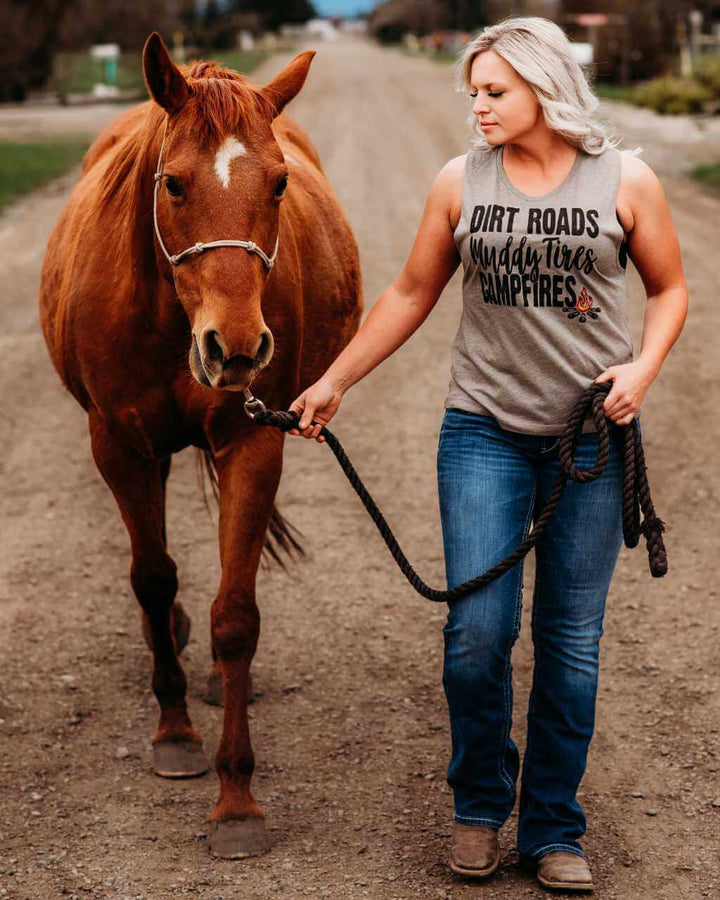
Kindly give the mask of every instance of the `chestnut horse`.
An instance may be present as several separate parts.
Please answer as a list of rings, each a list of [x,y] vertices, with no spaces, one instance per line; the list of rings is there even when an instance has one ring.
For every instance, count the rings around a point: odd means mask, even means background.
[[[250,791],[254,764],[247,719],[249,669],[260,633],[255,579],[263,548],[281,562],[275,548],[303,551],[274,505],[282,468],[284,434],[255,424],[244,411],[242,391],[250,386],[270,408],[285,409],[302,390],[319,378],[358,329],[363,307],[357,244],[306,132],[280,112],[302,88],[315,51],[303,51],[265,87],[253,86],[240,74],[205,61],[178,69],[157,33],[151,34],[142,53],[144,74],[152,99],[123,114],[98,137],[85,157],[82,175],[49,240],[40,289],[40,319],[52,361],[66,387],[87,412],[93,456],[120,509],[132,546],[131,584],[142,610],[153,654],[153,688],[160,706],[159,726],[152,743],[155,773],[174,778],[206,772],[200,736],[191,724],[186,705],[186,680],[177,656],[187,638],[189,620],[174,602],[178,584],[175,564],[166,546],[164,503],[171,455],[192,444],[206,452],[218,485],[221,582],[211,609],[212,650],[223,685],[224,723],[216,758],[221,793],[211,816],[210,852],[231,859],[264,852],[269,844],[263,816]],[[196,247],[197,242],[221,241],[220,246]]]

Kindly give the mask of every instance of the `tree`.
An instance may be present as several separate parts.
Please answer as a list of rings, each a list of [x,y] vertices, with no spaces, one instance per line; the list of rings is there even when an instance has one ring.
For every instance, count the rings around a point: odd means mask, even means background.
[[[265,29],[276,31],[283,24],[300,24],[316,17],[317,13],[311,0],[229,0],[228,6],[231,12],[246,13],[258,13],[262,18],[262,22]]]
[[[3,16],[3,27],[0,31],[0,100],[23,101],[29,89],[42,87],[51,75],[54,57],[63,21],[70,8],[76,4],[78,0],[37,0],[32,4],[18,0],[8,0]]]
[[[113,42],[118,44],[124,49],[140,49],[151,32],[156,30],[169,37],[181,24],[185,6],[175,0],[82,0],[73,0],[76,14],[66,17],[61,36],[63,49],[85,48],[92,44]]]

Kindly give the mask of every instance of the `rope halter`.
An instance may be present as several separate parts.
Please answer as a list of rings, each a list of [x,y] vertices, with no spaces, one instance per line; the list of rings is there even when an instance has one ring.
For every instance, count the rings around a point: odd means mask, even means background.
[[[220,247],[239,247],[260,256],[268,271],[272,269],[277,254],[279,242],[279,234],[276,240],[272,256],[268,256],[255,242],[239,240],[218,240],[206,242],[198,242],[177,254],[170,254],[161,236],[157,213],[157,202],[159,190],[163,175],[162,165],[163,153],[167,134],[168,120],[166,119],[163,138],[158,158],[157,170],[154,174],[153,217],[155,234],[159,244],[166,258],[172,266],[178,265],[185,257]]]

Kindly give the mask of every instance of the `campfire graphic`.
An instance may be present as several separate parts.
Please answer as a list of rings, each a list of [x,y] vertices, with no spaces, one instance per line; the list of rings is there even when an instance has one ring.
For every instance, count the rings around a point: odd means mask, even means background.
[[[600,307],[593,306],[593,299],[584,286],[581,293],[577,299],[575,307],[571,307],[565,306],[563,310],[568,313],[568,318],[578,318],[580,322],[586,322],[588,316],[593,319],[597,319],[600,312]]]

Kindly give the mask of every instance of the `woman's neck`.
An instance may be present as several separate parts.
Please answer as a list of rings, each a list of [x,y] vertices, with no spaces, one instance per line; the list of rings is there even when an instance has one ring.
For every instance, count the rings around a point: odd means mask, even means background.
[[[550,131],[545,130],[539,133],[533,133],[515,141],[509,141],[504,145],[503,156],[503,163],[517,164],[518,167],[535,172],[541,177],[552,175],[558,166],[562,168],[565,161],[575,156],[578,151],[573,147],[562,137]]]

